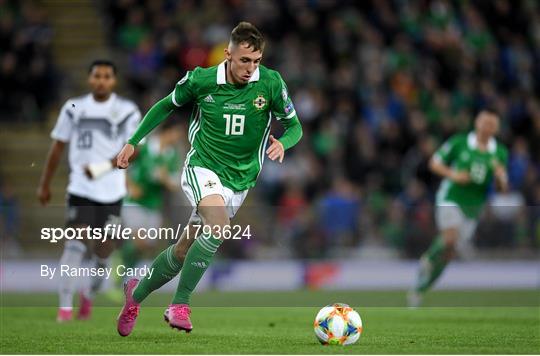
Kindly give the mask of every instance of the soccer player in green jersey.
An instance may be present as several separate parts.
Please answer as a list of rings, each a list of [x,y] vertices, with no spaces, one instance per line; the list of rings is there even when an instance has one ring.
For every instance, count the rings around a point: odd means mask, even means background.
[[[211,262],[214,255],[223,241],[222,237],[248,192],[255,184],[262,167],[265,153],[273,160],[282,162],[286,150],[296,144],[301,139],[302,129],[286,86],[279,73],[260,65],[264,48],[264,38],[254,26],[246,22],[242,22],[232,30],[229,44],[225,51],[225,61],[217,66],[190,70],[176,85],[174,91],[151,108],[136,131],[118,156],[118,167],[125,168],[138,142],[169,115],[175,108],[190,102],[197,104],[190,120],[188,135],[191,148],[186,158],[181,180],[182,188],[194,209],[187,228],[177,244],[166,249],[152,262],[153,274],[140,281],[133,279],[127,282],[124,289],[126,298],[125,304],[118,318],[118,333],[123,336],[129,335],[134,327],[141,303],[149,294],[173,278],[182,270],[175,295],[165,314],[165,318],[172,327],[189,332],[193,328],[190,319],[190,296]],[[278,140],[269,134],[272,115],[286,128],[284,133]],[[193,240],[196,224],[202,224],[209,233],[203,233]]]
[[[428,250],[421,258],[419,272],[416,285],[408,294],[408,302],[411,307],[419,306],[425,293],[440,276],[447,265],[455,255],[460,246],[469,242],[473,235],[477,224],[478,217],[488,197],[488,190],[494,178],[498,189],[505,192],[508,188],[508,180],[506,170],[508,155],[506,147],[494,138],[499,128],[499,118],[495,112],[488,110],[482,110],[475,119],[475,130],[467,134],[458,134],[453,136],[440,148],[436,152],[430,162],[430,170],[443,178],[436,197],[436,222],[440,233]]]
[[[162,224],[163,193],[177,191],[181,188],[178,181],[180,171],[178,165],[180,159],[175,144],[181,137],[181,130],[179,125],[167,121],[160,129],[159,134],[148,137],[146,143],[142,145],[135,160],[131,163],[127,176],[128,195],[124,201],[124,208],[122,212],[122,225],[131,229],[134,239],[124,241],[121,248],[122,263],[127,268],[135,268],[144,251],[152,246],[157,241],[153,239],[148,239],[144,237],[149,228],[160,228]],[[147,229],[140,232],[141,229]]]

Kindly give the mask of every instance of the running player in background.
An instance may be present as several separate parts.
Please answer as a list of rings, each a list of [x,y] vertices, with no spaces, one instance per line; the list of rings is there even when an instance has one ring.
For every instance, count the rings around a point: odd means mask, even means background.
[[[174,91],[151,108],[133,136],[118,155],[118,167],[126,168],[138,142],[169,115],[175,108],[193,101],[196,105],[189,124],[188,138],[192,147],[187,155],[181,180],[183,190],[194,209],[187,228],[177,243],[163,251],[154,261],[151,267],[155,270],[151,278],[145,278],[139,282],[135,278],[125,284],[126,300],[118,318],[118,333],[123,336],[129,335],[134,327],[141,303],[151,292],[159,288],[177,275],[182,270],[177,290],[165,314],[166,319],[171,327],[189,332],[192,328],[189,305],[191,294],[207,269],[223,240],[222,235],[246,197],[248,190],[256,184],[256,180],[262,168],[265,153],[273,160],[282,161],[286,150],[296,144],[301,139],[302,129],[286,86],[279,73],[260,65],[264,48],[264,39],[258,30],[250,23],[242,22],[232,31],[229,46],[225,50],[226,60],[217,66],[206,68],[198,67],[188,72],[176,85]],[[285,132],[279,140],[269,134],[272,115],[285,127]],[[192,231],[195,224],[203,224],[210,227],[211,232],[194,239],[196,231]],[[265,150],[268,140],[271,145]]]
[[[113,90],[116,83],[116,67],[111,61],[97,60],[90,64],[88,82],[91,90],[89,94],[67,100],[61,110],[56,124],[51,134],[53,140],[41,178],[37,194],[42,205],[47,205],[51,198],[50,185],[66,144],[69,144],[69,162],[70,172],[67,190],[67,217],[66,226],[77,228],[101,228],[108,224],[119,224],[121,206],[122,200],[126,194],[125,171],[114,169],[116,162],[113,155],[120,150],[127,139],[133,134],[141,116],[137,106],[132,102],[115,94]],[[85,239],[65,241],[63,253],[60,260],[60,265],[67,265],[71,268],[79,268],[88,249],[92,253],[92,267],[107,267],[108,258],[114,248],[113,241],[102,242]],[[63,322],[72,320],[73,296],[78,283],[76,277],[61,276],[59,286],[59,308],[56,321]],[[78,319],[86,319],[90,317],[93,297],[103,283],[103,277],[95,276],[92,280],[89,288],[81,288]]]
[[[504,192],[508,190],[508,179],[506,169],[508,154],[507,148],[494,138],[499,129],[499,116],[494,112],[486,109],[480,112],[475,119],[475,130],[467,134],[458,134],[452,137],[435,153],[430,162],[430,170],[443,178],[436,197],[436,221],[440,234],[434,241],[426,253],[421,257],[420,268],[415,287],[408,293],[408,305],[415,308],[420,305],[424,295],[441,275],[447,265],[462,247],[467,246],[474,234],[478,218],[487,199],[490,186],[494,178],[498,189]]]
[[[141,146],[136,159],[131,164],[127,175],[128,195],[124,201],[124,206],[122,210],[122,223],[134,233],[134,240],[124,240],[121,248],[122,264],[127,268],[133,268],[137,266],[143,253],[154,245],[158,241],[145,238],[137,238],[144,235],[151,228],[160,228],[162,224],[162,211],[164,204],[164,192],[175,192],[180,190],[180,173],[179,166],[180,158],[175,144],[181,139],[182,132],[179,125],[172,122],[166,122],[160,129],[157,135],[150,136],[145,144]],[[138,229],[146,229],[143,235],[139,235]]]

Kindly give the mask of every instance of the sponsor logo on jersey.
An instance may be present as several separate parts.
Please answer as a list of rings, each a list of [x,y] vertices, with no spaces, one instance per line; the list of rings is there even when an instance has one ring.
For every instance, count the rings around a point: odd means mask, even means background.
[[[210,103],[215,103],[215,102],[212,96],[209,94],[208,96],[204,98],[204,101]]]
[[[207,187],[211,189],[215,186],[217,185],[217,183],[209,180],[204,186]]]
[[[265,107],[267,102],[263,95],[261,94],[260,94],[253,100],[253,104],[257,110],[261,110]]]
[[[229,103],[225,103],[223,107],[223,109],[230,110],[246,110],[245,104],[241,103],[239,104]]]

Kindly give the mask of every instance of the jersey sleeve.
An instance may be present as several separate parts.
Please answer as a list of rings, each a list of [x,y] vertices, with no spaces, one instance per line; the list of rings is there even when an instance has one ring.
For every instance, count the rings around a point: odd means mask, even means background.
[[[447,165],[451,163],[455,159],[461,137],[456,134],[446,141],[433,155],[433,159]]]
[[[296,116],[296,112],[291,98],[288,92],[287,87],[280,74],[276,72],[276,77],[273,81],[272,88],[272,96],[271,109],[272,113],[276,118],[278,120],[290,120]]]
[[[182,106],[191,101],[195,100],[196,96],[196,79],[198,71],[197,67],[194,71],[187,71],[183,78],[178,81],[172,93],[171,98],[174,105],[178,107]]]
[[[73,130],[74,124],[74,113],[70,106],[70,100],[63,105],[54,128],[51,133],[51,138],[55,140],[65,142],[69,142]]]
[[[162,99],[152,106],[138,125],[135,131],[132,136],[128,139],[127,143],[136,146],[140,142],[157,126],[163,121],[171,114],[175,107],[172,102],[172,98],[173,92],[166,97]]]

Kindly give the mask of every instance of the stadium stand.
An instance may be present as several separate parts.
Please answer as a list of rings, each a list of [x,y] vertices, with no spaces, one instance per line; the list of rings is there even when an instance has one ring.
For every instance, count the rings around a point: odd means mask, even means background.
[[[100,2],[98,8],[84,0],[74,16],[86,13],[82,27],[99,29],[94,37],[83,31],[77,34],[88,41],[80,46],[94,49],[82,55],[68,34],[69,15],[58,20],[59,7],[46,3],[1,1],[2,14],[0,18],[2,122],[42,120],[51,116],[51,103],[57,103],[60,78],[86,74],[82,70],[93,53],[112,53],[121,65],[120,77],[125,79],[121,89],[138,101],[144,112],[158,98],[167,94],[188,68],[219,64],[232,25],[243,19],[258,25],[269,41],[263,64],[281,71],[288,84],[304,128],[304,139],[289,155],[282,167],[267,161],[259,185],[249,198],[268,208],[263,210],[282,223],[275,229],[263,224],[258,229],[271,232],[259,243],[242,243],[223,250],[230,256],[249,257],[265,256],[265,248],[286,255],[292,246],[294,257],[323,257],[318,252],[340,253],[371,245],[390,247],[403,256],[416,256],[427,247],[435,232],[432,203],[438,182],[426,167],[432,151],[454,132],[470,129],[475,112],[484,107],[493,106],[504,118],[500,137],[511,149],[509,171],[513,193],[507,202],[523,207],[514,211],[510,220],[489,208],[476,238],[479,246],[528,248],[539,245],[540,105],[540,8],[536,2],[513,2],[502,0],[492,2],[414,1],[313,1],[173,1],[112,0]],[[62,52],[51,55],[51,43],[62,25],[63,52],[73,55],[54,71]],[[321,218],[322,212],[339,211],[340,224]],[[30,136],[46,142],[46,133],[41,131]],[[32,101],[35,113],[28,115],[27,102]],[[502,224],[505,229],[493,229],[494,224]],[[46,19],[49,12],[54,26]],[[187,109],[176,116],[187,116]],[[34,74],[39,80],[27,80]],[[12,164],[4,158],[4,167]],[[97,18],[102,14],[105,25]],[[82,85],[70,87],[82,90]]]

